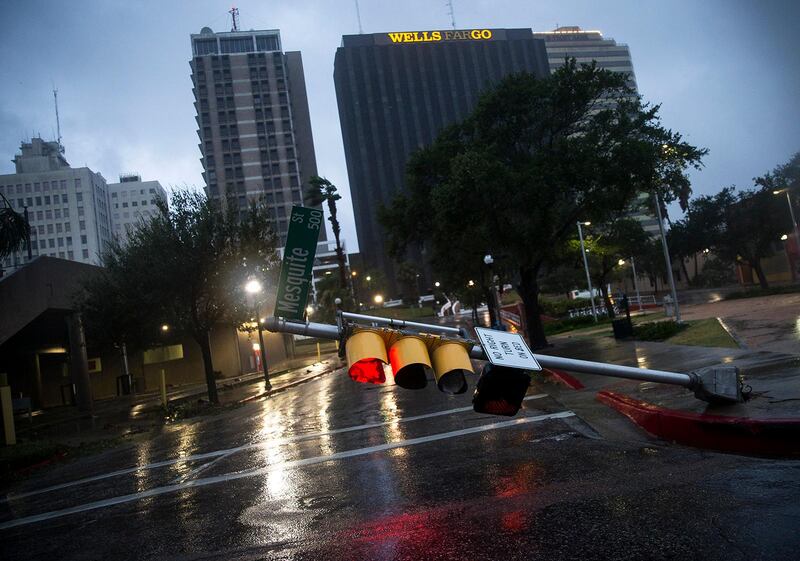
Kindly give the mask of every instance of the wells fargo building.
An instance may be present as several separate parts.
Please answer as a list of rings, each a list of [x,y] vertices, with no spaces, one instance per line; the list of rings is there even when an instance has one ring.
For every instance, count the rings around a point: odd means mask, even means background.
[[[508,74],[525,71],[541,77],[549,73],[544,41],[534,38],[531,29],[472,29],[399,32],[344,36],[335,56],[334,78],[360,250],[366,269],[375,268],[384,271],[390,280],[394,278],[393,265],[384,248],[384,232],[377,219],[379,205],[389,203],[396,192],[405,189],[405,164],[411,152],[432,142],[442,128],[467,116],[484,90]],[[424,290],[432,284],[432,278],[423,279],[420,289]]]

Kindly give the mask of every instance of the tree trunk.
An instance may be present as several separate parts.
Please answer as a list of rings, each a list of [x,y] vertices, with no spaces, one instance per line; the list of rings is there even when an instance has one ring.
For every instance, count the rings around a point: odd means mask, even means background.
[[[687,284],[689,284],[690,277],[689,277],[687,268],[684,259],[680,256],[679,259],[681,267],[684,277],[686,280]]]
[[[340,225],[338,221],[336,205],[335,200],[329,198],[328,203],[330,215],[330,219],[335,240],[335,246],[337,259],[339,267],[339,273],[340,289],[346,289],[348,285],[347,280],[347,276],[345,268],[345,256],[340,241]]]
[[[205,332],[196,336],[196,341],[200,347],[202,356],[206,381],[207,385],[209,402],[213,404],[218,404],[219,402],[213,366],[210,344],[210,332]]]
[[[763,290],[769,288],[768,282],[760,262],[760,259],[756,259],[752,264],[752,266],[758,278],[760,286]]]
[[[519,294],[523,302],[527,327],[528,342],[533,349],[543,348],[548,346],[540,314],[541,311],[538,300],[539,293],[538,280],[538,267],[532,268],[520,267],[520,282],[518,286]]]
[[[609,318],[614,319],[616,315],[614,311],[613,303],[612,302],[605,283],[600,283],[599,287],[607,312]]]
[[[692,283],[694,286],[697,282],[698,276],[698,256],[697,252],[695,252],[694,257],[694,275],[692,279]]]

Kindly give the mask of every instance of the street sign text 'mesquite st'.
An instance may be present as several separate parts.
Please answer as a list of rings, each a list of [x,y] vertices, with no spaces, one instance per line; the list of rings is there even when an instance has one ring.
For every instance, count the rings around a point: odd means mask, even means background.
[[[304,316],[309,291],[312,280],[312,269],[321,228],[323,228],[323,214],[321,210],[306,207],[294,206],[292,211],[277,290],[276,306],[274,315],[289,319],[302,320]]]

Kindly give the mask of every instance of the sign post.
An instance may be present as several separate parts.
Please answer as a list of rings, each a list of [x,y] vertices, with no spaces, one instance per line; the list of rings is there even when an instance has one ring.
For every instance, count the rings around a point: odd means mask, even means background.
[[[320,231],[323,227],[323,212],[317,209],[293,206],[277,289],[277,295],[275,311],[274,315],[295,320],[303,320],[312,278],[312,268],[314,260]]]

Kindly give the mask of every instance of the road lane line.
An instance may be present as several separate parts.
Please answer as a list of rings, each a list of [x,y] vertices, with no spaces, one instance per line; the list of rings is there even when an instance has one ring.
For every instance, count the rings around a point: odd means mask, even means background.
[[[184,483],[168,485],[137,493],[120,496],[35,515],[29,516],[0,523],[0,530],[12,528],[121,504],[175,492],[190,488],[201,487],[257,476],[265,475],[275,468],[290,469],[350,458],[403,447],[408,447],[478,433],[553,419],[560,419],[576,416],[571,410],[556,413],[526,417],[409,439],[368,447],[274,464],[270,466],[188,481]]]
[[[9,494],[0,500],[0,504],[40,494],[64,489],[75,486],[156,468],[167,467],[178,463],[215,458],[222,456],[227,456],[248,450],[312,439],[333,435],[404,423],[473,410],[472,406],[464,407],[408,417],[395,419],[378,423],[371,423],[331,430],[297,435],[270,441],[262,441],[231,448],[197,454],[155,462],[88,477],[35,490],[21,493]],[[548,394],[535,394],[524,398],[524,401],[545,398]]]

